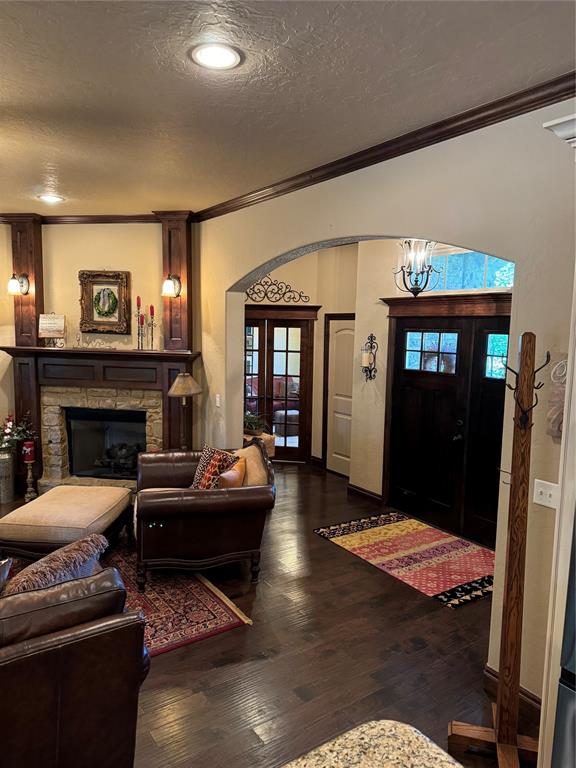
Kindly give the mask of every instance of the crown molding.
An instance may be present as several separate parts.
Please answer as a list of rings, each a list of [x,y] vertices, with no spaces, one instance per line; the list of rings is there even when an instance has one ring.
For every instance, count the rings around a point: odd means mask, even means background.
[[[444,141],[567,99],[576,95],[576,71],[572,71],[554,79],[461,113],[310,170],[197,212],[196,221],[203,221],[230,213],[340,176]]]

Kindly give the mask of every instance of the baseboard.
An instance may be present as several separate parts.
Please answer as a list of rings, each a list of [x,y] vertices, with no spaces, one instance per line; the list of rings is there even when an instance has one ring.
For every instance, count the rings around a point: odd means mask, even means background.
[[[310,456],[308,462],[309,460],[309,463],[315,466],[321,467],[323,468],[324,467],[324,463],[322,458],[314,456]]]
[[[519,710],[521,719],[526,723],[538,727],[540,722],[541,702],[540,698],[526,689],[521,687],[520,694]],[[485,664],[483,675],[483,687],[487,694],[496,701],[499,676],[498,672]]]
[[[349,483],[347,487],[348,494],[359,495],[368,498],[382,505],[383,501],[382,495],[373,492],[355,485]]]

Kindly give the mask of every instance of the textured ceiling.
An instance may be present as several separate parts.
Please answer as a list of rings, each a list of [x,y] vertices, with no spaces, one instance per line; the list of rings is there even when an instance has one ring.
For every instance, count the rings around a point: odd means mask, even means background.
[[[0,210],[51,213],[136,213],[166,209],[198,210],[556,76],[574,68],[574,5],[570,2],[443,2],[326,2],[0,2]],[[192,44],[215,40],[232,42],[246,53],[244,66],[228,73],[201,70],[186,55]],[[49,206],[34,199],[45,186],[53,185],[68,199],[63,205]]]

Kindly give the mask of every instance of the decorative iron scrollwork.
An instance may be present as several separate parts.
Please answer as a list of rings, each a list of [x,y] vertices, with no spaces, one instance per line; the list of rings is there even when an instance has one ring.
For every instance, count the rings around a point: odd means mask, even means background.
[[[269,273],[259,281],[253,284],[246,292],[247,300],[259,303],[266,301],[274,303],[282,301],[289,303],[297,303],[301,302],[306,303],[310,301],[310,297],[306,295],[301,291],[294,290],[291,285],[285,282],[272,279]]]

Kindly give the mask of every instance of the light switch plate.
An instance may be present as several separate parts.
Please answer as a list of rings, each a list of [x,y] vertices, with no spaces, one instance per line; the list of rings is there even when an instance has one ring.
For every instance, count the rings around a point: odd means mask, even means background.
[[[560,501],[560,488],[558,484],[536,479],[534,485],[534,492],[533,501],[537,504],[555,509],[558,509]]]
[[[218,408],[222,407],[221,406],[221,396],[218,392],[215,396],[215,406]]]

